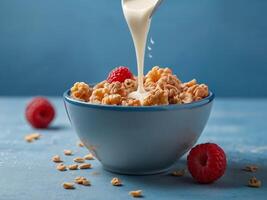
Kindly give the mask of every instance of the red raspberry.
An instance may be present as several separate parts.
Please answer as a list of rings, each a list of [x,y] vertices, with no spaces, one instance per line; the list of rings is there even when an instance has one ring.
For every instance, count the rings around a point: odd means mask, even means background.
[[[52,105],[46,98],[40,97],[36,97],[27,105],[25,113],[26,117],[26,118],[31,125],[35,128],[47,128],[51,121],[54,119],[55,113],[54,107]]]
[[[119,82],[123,82],[127,79],[131,79],[133,78],[133,74],[132,73],[129,69],[129,68],[123,66],[119,66],[121,67],[118,67],[114,69],[110,72],[108,76],[107,81],[110,83],[118,81]]]
[[[226,156],[222,148],[221,148],[216,144],[211,143],[207,143],[205,144],[200,144],[191,149],[190,153],[187,157],[187,161],[188,169],[194,179],[200,183],[210,183],[215,181],[221,177],[224,173],[226,169],[227,162],[226,160]]]

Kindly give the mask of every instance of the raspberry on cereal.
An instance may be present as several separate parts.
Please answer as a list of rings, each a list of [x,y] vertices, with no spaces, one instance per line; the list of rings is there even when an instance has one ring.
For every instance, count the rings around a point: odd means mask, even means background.
[[[115,82],[117,81],[122,83],[123,82],[127,79],[131,79],[133,78],[133,74],[132,73],[129,69],[129,68],[123,66],[119,66],[121,67],[118,67],[112,70],[109,74],[107,80],[110,83]]]

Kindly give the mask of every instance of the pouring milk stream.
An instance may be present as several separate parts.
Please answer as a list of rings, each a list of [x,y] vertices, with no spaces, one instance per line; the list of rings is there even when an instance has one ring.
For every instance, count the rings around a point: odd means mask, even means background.
[[[143,82],[144,66],[144,60],[146,45],[147,37],[150,27],[151,19],[151,15],[154,9],[157,4],[158,0],[122,0],[122,4],[123,12],[131,33],[133,40],[136,54],[138,71],[138,87],[137,91],[130,93],[128,97],[139,99],[142,103],[144,98],[148,95],[144,88]]]

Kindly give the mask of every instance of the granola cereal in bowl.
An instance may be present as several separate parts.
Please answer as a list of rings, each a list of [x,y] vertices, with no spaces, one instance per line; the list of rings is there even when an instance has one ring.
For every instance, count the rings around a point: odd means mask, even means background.
[[[145,75],[144,80],[144,88],[147,92],[146,96],[142,100],[129,97],[129,94],[137,90],[137,80],[134,76],[130,76],[125,78],[121,77],[120,81],[116,80],[105,80],[93,86],[91,86],[83,82],[77,82],[71,87],[70,94],[73,99],[91,104],[111,105],[134,106],[153,106],[162,105],[183,104],[195,102],[203,99],[209,95],[209,91],[208,86],[204,84],[200,84],[194,79],[188,82],[181,82],[177,76],[173,74],[171,69],[167,68],[162,68],[155,66]]]
[[[77,82],[68,90],[64,94],[64,101],[67,113],[73,127],[83,143],[102,164],[104,168],[110,171],[125,174],[152,174],[162,172],[168,169],[187,151],[194,145],[202,132],[208,120],[212,106],[214,95],[209,89],[207,85],[199,83],[194,79],[187,82],[183,82],[174,74],[170,68],[163,68],[155,66],[143,78],[144,91],[139,90],[137,77],[132,74],[128,68],[124,67],[119,67],[110,72],[106,80],[93,85],[82,82]],[[142,93],[134,98],[132,94],[138,92]]]

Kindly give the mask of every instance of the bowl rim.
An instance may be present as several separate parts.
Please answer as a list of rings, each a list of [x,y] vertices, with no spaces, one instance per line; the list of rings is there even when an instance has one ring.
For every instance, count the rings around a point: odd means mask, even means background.
[[[210,103],[214,100],[215,96],[214,92],[209,91],[209,96],[208,96],[201,100],[195,102],[184,104],[161,105],[159,106],[129,106],[113,105],[93,104],[85,102],[84,102],[71,98],[69,94],[70,94],[70,89],[69,89],[64,92],[63,97],[64,101],[69,103],[73,105],[85,107],[90,108],[105,110],[122,111],[159,111],[176,110],[187,109],[191,109],[203,106]]]

